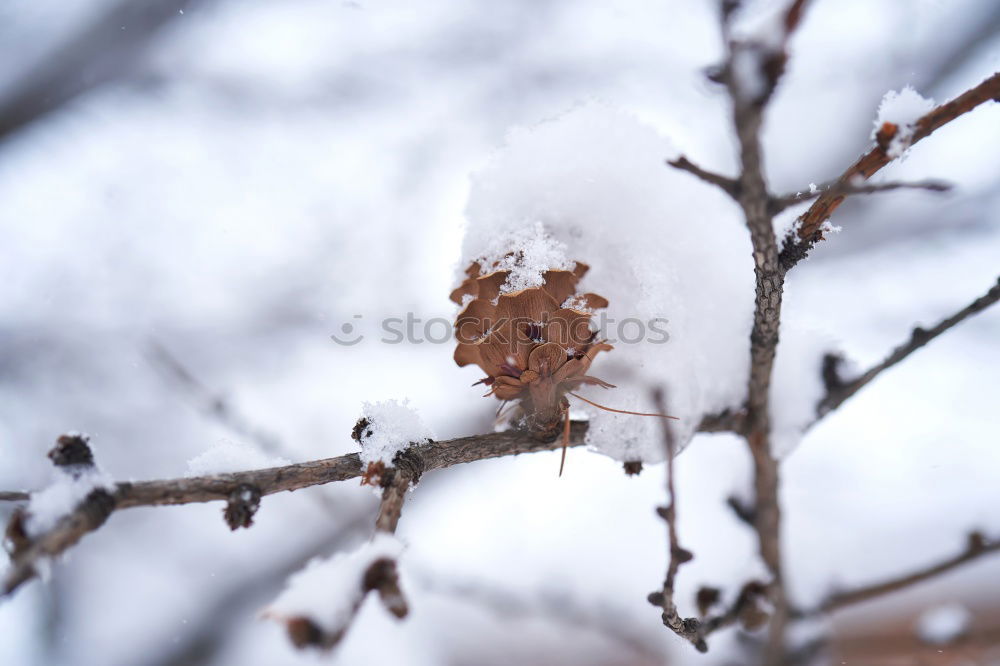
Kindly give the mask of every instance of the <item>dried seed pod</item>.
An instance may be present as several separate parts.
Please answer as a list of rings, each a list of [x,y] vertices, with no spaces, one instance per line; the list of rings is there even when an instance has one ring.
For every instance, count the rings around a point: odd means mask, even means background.
[[[455,322],[458,344],[454,357],[459,367],[476,363],[487,375],[480,382],[490,387],[488,394],[505,401],[520,400],[530,428],[536,435],[546,438],[556,436],[567,407],[565,395],[583,384],[611,385],[586,373],[598,352],[611,350],[612,346],[600,340],[590,326],[593,309],[607,306],[608,300],[593,293],[577,294],[577,283],[590,267],[577,261],[573,270],[551,270],[543,272],[541,285],[504,294],[503,288],[510,274],[504,269],[484,273],[481,265],[475,262],[466,270],[466,279],[451,295],[451,300],[464,305]]]
[[[573,392],[585,383],[614,389],[612,384],[586,374],[598,353],[614,349],[591,329],[593,310],[609,306],[606,299],[594,293],[578,293],[577,284],[590,267],[577,261],[572,270],[553,269],[541,272],[541,284],[515,290],[510,289],[512,274],[495,262],[487,268],[475,261],[466,269],[464,282],[451,293],[451,300],[463,306],[455,321],[457,347],[453,357],[459,366],[478,365],[487,375],[478,382],[490,387],[486,395],[505,401],[519,401],[525,424],[534,437],[550,442],[563,433],[563,464],[570,434],[568,394],[603,410],[634,415],[674,418],[663,414],[649,414],[608,408]],[[502,266],[518,265],[523,256],[517,253],[508,253]]]

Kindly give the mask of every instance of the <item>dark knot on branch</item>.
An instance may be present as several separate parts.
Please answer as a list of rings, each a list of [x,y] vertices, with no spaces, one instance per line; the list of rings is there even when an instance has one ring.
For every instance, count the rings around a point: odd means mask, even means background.
[[[227,525],[234,531],[239,528],[249,528],[253,523],[253,518],[260,506],[261,496],[260,490],[253,485],[241,484],[229,496],[224,512],[224,518]]]
[[[54,447],[47,454],[54,465],[63,468],[92,468],[95,464],[93,453],[89,445],[89,436],[82,434],[72,433],[59,436]]]

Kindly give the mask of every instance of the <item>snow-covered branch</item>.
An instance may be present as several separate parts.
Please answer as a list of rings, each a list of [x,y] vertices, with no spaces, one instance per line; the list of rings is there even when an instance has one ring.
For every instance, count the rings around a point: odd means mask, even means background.
[[[4,577],[0,595],[7,595],[36,575],[36,565],[57,556],[78,542],[84,535],[99,528],[114,511],[131,507],[187,504],[223,500],[230,506],[235,493],[256,492],[259,497],[361,477],[364,471],[359,454],[353,454],[266,469],[224,474],[140,482],[122,482],[94,489],[90,494],[81,495],[80,502],[65,507],[65,513],[53,516],[51,527],[32,535],[24,528],[32,509],[16,512],[8,528],[8,542],[15,544],[11,551],[12,565]],[[541,442],[519,431],[507,431],[421,444],[406,449],[405,456],[411,473],[416,474],[479,460],[561,448],[562,441]],[[575,422],[571,426],[569,446],[578,446],[583,444],[587,423]],[[386,511],[385,526],[394,525],[401,507],[401,499],[392,501]]]
[[[838,183],[849,187],[857,179],[867,180],[901,154],[891,144],[901,132],[906,131],[906,147],[910,146],[929,136],[941,127],[987,102],[1000,100],[1000,71],[950,101],[934,108],[920,117],[907,129],[887,119],[878,129],[875,136],[876,145],[853,164],[837,179]],[[836,189],[831,189],[820,196],[798,219],[795,231],[784,239],[781,254],[781,267],[786,271],[803,259],[817,242],[823,240],[823,226],[847,195]]]

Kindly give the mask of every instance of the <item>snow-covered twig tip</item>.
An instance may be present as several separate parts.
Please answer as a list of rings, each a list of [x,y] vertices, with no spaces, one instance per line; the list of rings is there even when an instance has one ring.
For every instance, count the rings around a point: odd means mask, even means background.
[[[433,441],[434,434],[420,416],[418,412],[409,406],[409,399],[401,401],[389,400],[374,403],[364,402],[362,416],[356,424],[351,437],[360,444],[361,450],[359,455],[364,472],[361,484],[380,485],[384,471],[395,466],[397,455],[404,451],[412,445]]]
[[[314,559],[302,570],[290,577],[284,590],[260,615],[264,618],[284,623],[290,639],[297,648],[314,647],[329,650],[343,639],[369,592],[377,592],[385,609],[395,617],[401,619],[407,615],[408,607],[399,585],[396,562],[403,549],[402,544],[392,536],[384,533],[377,533],[372,540],[351,553],[340,553],[326,559]]]

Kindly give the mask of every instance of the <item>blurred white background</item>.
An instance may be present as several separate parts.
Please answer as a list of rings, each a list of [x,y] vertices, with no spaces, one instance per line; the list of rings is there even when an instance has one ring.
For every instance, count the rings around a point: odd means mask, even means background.
[[[203,402],[154,359],[159,344],[266,437],[279,456],[301,461],[354,450],[349,434],[363,400],[409,397],[440,438],[489,430],[495,406],[468,387],[475,377],[453,365],[450,344],[336,346],[328,336],[362,313],[362,328],[407,311],[450,318],[469,175],[486,162],[513,126],[532,125],[593,99],[620,107],[666,133],[699,164],[730,174],[736,168],[726,100],[701,74],[721,53],[712,1],[439,1],[6,0],[0,12],[0,489],[41,488],[52,475],[45,453],[62,431],[87,431],[102,466],[121,480],[182,476],[188,460],[222,440],[259,444],[204,412]],[[726,663],[738,638],[719,635],[703,657],[666,630],[644,596],[661,583],[665,564],[664,528],[652,509],[663,500],[661,466],[630,479],[607,457],[574,449],[563,478],[556,478],[558,453],[518,457],[427,474],[405,508],[399,534],[409,545],[404,579],[413,615],[398,624],[371,603],[328,664],[583,664]],[[293,664],[319,661],[290,647],[280,627],[255,618],[288,574],[314,555],[349,547],[367,536],[377,503],[372,491],[347,483],[265,498],[253,529],[229,532],[218,504],[123,511],[74,549],[45,584],[34,582],[0,605],[0,663],[14,665]],[[793,596],[804,604],[836,586],[876,580],[959,551],[971,527],[1000,535],[1000,451],[996,418],[1000,312],[993,310],[961,325],[868,388],[811,432],[784,464],[785,541]],[[785,312],[788,324],[816,329],[863,366],[879,360],[918,323],[931,324],[989,288],[1000,268],[1000,109],[988,105],[940,130],[885,173],[893,179],[941,178],[956,184],[950,196],[901,191],[846,203],[833,220],[844,228],[790,276]],[[838,175],[864,147],[882,93],[908,84],[942,102],[1000,69],[1000,4],[989,0],[814,0],[793,42],[790,67],[769,112],[765,136],[769,176],[776,191],[800,190]],[[679,578],[682,605],[701,583],[732,589],[758,570],[751,535],[724,506],[726,495],[746,493],[750,464],[737,438],[701,435],[677,460],[682,540],[697,556]],[[905,624],[936,603],[957,602],[973,610],[973,622],[1000,626],[1000,560],[994,558],[834,618],[835,630],[851,636],[892,617]],[[747,13],[765,11],[775,3],[760,0]],[[691,209],[691,224],[712,224]]]

